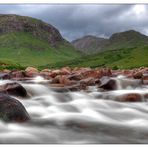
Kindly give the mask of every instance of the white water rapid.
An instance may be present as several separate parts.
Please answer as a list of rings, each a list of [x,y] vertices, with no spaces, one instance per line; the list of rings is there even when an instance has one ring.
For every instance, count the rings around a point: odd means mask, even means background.
[[[86,92],[82,91],[76,92],[64,92],[62,93],[51,90],[48,84],[50,82],[42,78],[38,77],[30,82],[19,82],[27,91],[32,97],[30,98],[21,99],[14,97],[22,103],[28,112],[32,120],[24,123],[6,123],[0,120],[0,143],[49,143],[53,144],[57,143],[59,144],[68,143],[68,144],[83,143],[83,144],[90,143],[148,143],[148,103],[143,96],[144,93],[148,93],[148,86],[136,85],[138,80],[129,80],[123,77],[116,78],[119,86],[117,90],[113,91],[103,92],[99,92],[96,87],[90,87],[90,91]],[[131,92],[135,92],[141,95],[145,101],[141,102],[134,102],[134,103],[114,101],[116,96],[120,94],[128,93]],[[6,80],[1,80],[0,85],[4,84],[10,82]]]

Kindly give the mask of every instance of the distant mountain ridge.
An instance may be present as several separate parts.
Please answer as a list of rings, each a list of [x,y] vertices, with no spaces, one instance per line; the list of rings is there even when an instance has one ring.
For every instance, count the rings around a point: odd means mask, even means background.
[[[104,47],[107,42],[107,39],[97,37],[90,35],[86,36],[85,36],[82,38],[72,41],[72,43],[76,49],[78,49],[83,52],[87,54],[91,53],[91,54],[96,52],[99,50],[100,50]],[[96,50],[94,49],[97,49],[97,51]]]
[[[148,37],[145,35],[141,34],[141,33],[134,30],[130,30],[126,31],[113,34],[109,39],[106,39],[93,36],[85,36],[79,39],[72,41],[72,43],[76,49],[77,48],[80,51],[84,52],[86,54],[92,54],[97,53],[108,50],[113,50],[125,48],[140,47],[138,46],[148,45]]]

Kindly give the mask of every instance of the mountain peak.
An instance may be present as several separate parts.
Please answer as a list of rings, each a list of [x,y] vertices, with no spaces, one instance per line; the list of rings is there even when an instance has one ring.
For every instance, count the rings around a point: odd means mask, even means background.
[[[37,19],[25,16],[21,16],[13,14],[1,14],[0,17],[0,34],[3,34],[15,32],[25,32],[29,33],[35,37],[37,37],[41,39],[42,40],[46,40],[52,46],[56,46],[58,42],[60,42],[64,40],[58,30],[54,27],[53,26],[42,21]]]
[[[115,33],[110,37],[110,41],[119,40],[127,40],[128,41],[132,39],[145,39],[148,37],[144,35],[137,31],[133,30],[129,30],[127,31],[116,33]]]
[[[81,51],[88,54],[93,53],[102,52],[100,51],[108,50],[112,50],[124,48],[130,48],[137,47],[144,44],[148,44],[148,37],[145,35],[144,35],[137,31],[133,30],[129,30],[127,31],[115,33],[108,39],[105,39],[89,35],[85,36],[82,38],[76,40],[72,42],[75,47]]]
[[[106,42],[106,39],[98,37],[92,35],[89,35],[85,36],[76,40],[72,41],[72,43],[76,49],[77,49],[87,54],[89,54],[96,53],[97,49],[97,47],[103,48],[101,47],[103,47],[105,42]]]

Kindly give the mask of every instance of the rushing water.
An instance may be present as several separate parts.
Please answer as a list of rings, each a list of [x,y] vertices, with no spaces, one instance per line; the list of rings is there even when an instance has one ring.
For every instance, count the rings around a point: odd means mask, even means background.
[[[82,91],[78,92],[65,92],[61,93],[52,91],[49,86],[49,81],[43,79],[43,78],[38,77],[33,80],[27,83],[19,82],[24,86],[27,91],[32,97],[27,99],[22,99],[16,98],[23,104],[30,115],[31,119],[29,122],[23,123],[6,123],[0,120],[0,143],[66,143],[148,143],[148,105],[147,101],[134,103],[120,102],[114,101],[116,95],[122,94],[130,92],[138,92],[141,96],[148,91],[148,87],[137,85],[139,80],[130,80],[123,77],[117,78],[118,84],[118,89],[114,91],[106,92],[99,92],[96,87],[89,87],[90,91],[86,92]],[[0,81],[0,85],[10,82],[6,80]]]

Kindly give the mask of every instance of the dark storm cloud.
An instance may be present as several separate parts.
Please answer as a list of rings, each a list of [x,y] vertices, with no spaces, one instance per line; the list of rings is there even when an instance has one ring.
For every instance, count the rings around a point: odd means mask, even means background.
[[[147,17],[148,13],[148,6],[146,5],[86,5],[82,4],[84,5],[0,5],[0,13],[7,13],[16,14],[34,17],[41,19],[51,24],[57,28],[59,29],[59,30],[65,39],[71,40],[70,41],[88,34],[93,35],[105,37],[110,37],[113,33],[127,30],[132,29],[134,29],[141,32],[145,34],[148,34],[148,29],[147,27],[148,21]]]

